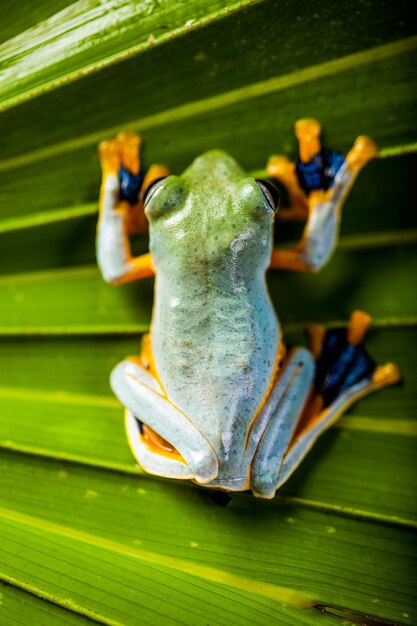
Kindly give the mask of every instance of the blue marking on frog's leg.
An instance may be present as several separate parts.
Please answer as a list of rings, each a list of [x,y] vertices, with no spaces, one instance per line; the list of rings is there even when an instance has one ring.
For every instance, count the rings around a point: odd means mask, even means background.
[[[105,280],[113,284],[118,284],[154,275],[150,254],[132,258],[127,226],[129,206],[126,201],[121,201],[121,194],[119,174],[123,161],[131,161],[135,166],[135,160],[138,161],[138,157],[127,152],[127,148],[132,147],[136,150],[139,137],[104,141],[99,144],[99,154],[103,174],[99,205],[100,213],[97,228],[96,252],[99,267]]]
[[[134,174],[122,165],[120,165],[119,174],[119,195],[121,201],[125,200],[132,206],[137,204],[139,200],[139,195],[143,185],[144,176],[141,172]]]
[[[314,358],[310,352],[303,348],[299,348],[290,353],[285,365],[269,396],[268,400],[252,428],[249,443],[249,448],[259,441],[251,468],[250,485],[253,492],[257,497],[272,498],[278,485],[278,476],[280,468],[298,422],[299,418],[310,395],[315,372],[315,365]]]
[[[193,478],[198,482],[202,484],[209,482],[218,475],[218,460],[213,448],[199,430],[193,425],[188,416],[167,400],[162,394],[162,390],[157,380],[135,362],[130,360],[125,360],[116,366],[111,375],[111,385],[115,394],[133,416],[137,416],[136,422],[140,421],[147,425],[168,442],[178,451],[183,458],[185,463],[179,464],[172,459],[165,459],[159,454],[150,452],[144,454],[144,447],[141,443],[138,428],[134,432],[130,414],[127,420],[127,427],[133,451],[137,456],[138,460],[148,471],[169,477],[186,478]]]

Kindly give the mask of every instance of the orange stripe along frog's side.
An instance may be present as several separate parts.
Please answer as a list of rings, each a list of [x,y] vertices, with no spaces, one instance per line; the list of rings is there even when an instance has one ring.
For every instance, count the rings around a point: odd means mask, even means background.
[[[283,157],[271,157],[267,171],[286,184],[292,204],[283,216],[307,219],[302,242],[294,249],[273,249],[272,231],[279,197],[271,183],[250,178],[228,154],[215,150],[199,156],[181,176],[170,175],[158,165],[142,180],[138,152],[140,137],[126,133],[99,145],[103,173],[97,241],[98,264],[105,279],[114,285],[155,275],[155,299],[150,333],[143,340],[141,356],[125,358],[111,373],[111,387],[126,409],[126,427],[132,451],[142,468],[155,475],[192,480],[211,488],[233,491],[251,490],[258,497],[271,498],[294,471],[321,433],[336,421],[347,407],[369,392],[397,381],[400,374],[393,363],[377,367],[361,343],[370,319],[366,314],[355,311],[347,328],[327,331],[318,326],[311,329],[311,349],[300,347],[285,352],[281,330],[266,287],[265,273],[268,268],[317,272],[330,258],[337,240],[341,205],[360,168],[376,153],[374,142],[364,136],[358,139],[346,158],[322,150],[319,139],[320,126],[313,120],[301,120],[295,128],[300,141],[300,158],[296,167]],[[132,205],[141,197],[149,223],[150,253],[132,258],[128,237]]]

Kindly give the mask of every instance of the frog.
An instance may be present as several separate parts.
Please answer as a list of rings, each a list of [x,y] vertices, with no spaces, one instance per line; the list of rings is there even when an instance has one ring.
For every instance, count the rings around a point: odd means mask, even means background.
[[[341,203],[356,174],[368,159],[362,151],[336,175],[331,192],[312,204],[302,242],[293,249],[273,248],[273,231],[279,206],[279,194],[271,181],[252,178],[227,152],[217,149],[203,153],[180,175],[152,176],[141,196],[149,227],[149,252],[136,257],[132,254],[129,229],[129,207],[120,192],[120,171],[138,173],[137,136],[134,132],[101,142],[99,152],[103,172],[96,246],[98,265],[105,280],[113,286],[153,277],[155,282],[153,311],[149,333],[142,338],[141,354],[127,357],[113,368],[110,378],[111,387],[125,409],[125,425],[128,441],[139,467],[152,475],[190,481],[207,488],[229,492],[251,491],[256,497],[270,499],[291,476],[317,440],[358,398],[400,380],[399,368],[393,363],[377,365],[364,349],[363,340],[372,318],[362,311],[354,311],[347,326],[328,330],[322,325],[310,326],[310,345],[286,349],[283,332],[268,291],[265,272],[270,269],[317,272],[329,261],[337,236]]]

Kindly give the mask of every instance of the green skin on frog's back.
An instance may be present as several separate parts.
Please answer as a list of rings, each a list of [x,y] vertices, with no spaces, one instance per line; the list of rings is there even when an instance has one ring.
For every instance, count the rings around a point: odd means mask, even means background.
[[[265,274],[271,255],[274,212],[267,204],[258,184],[244,172],[231,157],[221,151],[212,151],[200,157],[179,177],[171,176],[149,202],[147,213],[150,225],[150,249],[156,271],[155,299],[151,333],[153,356],[158,373],[170,401],[192,418],[194,423],[213,446],[219,461],[219,480],[241,475],[239,468],[249,427],[268,389],[274,370],[280,339],[278,322],[267,291]]]

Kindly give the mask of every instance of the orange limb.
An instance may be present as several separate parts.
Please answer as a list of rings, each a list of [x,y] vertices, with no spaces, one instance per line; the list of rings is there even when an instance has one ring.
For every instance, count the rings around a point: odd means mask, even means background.
[[[268,175],[280,181],[287,190],[290,204],[289,208],[283,208],[278,211],[278,218],[282,220],[290,220],[305,221],[308,216],[308,203],[305,195],[298,182],[295,170],[295,164],[291,163],[285,156],[275,155],[270,157],[267,166],[267,171]]]
[[[137,280],[153,277],[155,274],[155,270],[153,264],[151,253],[147,253],[136,257],[131,257],[129,261],[130,269],[121,277],[112,281],[112,284],[116,285],[123,284]]]

